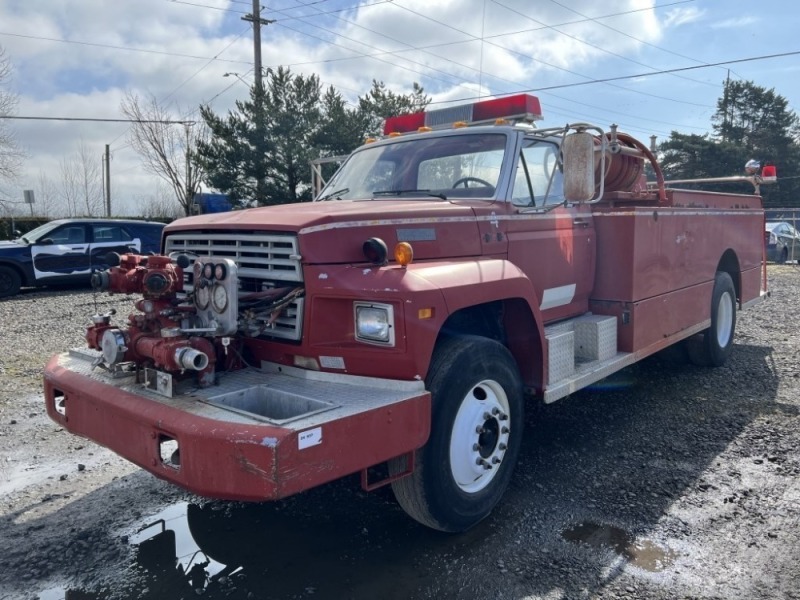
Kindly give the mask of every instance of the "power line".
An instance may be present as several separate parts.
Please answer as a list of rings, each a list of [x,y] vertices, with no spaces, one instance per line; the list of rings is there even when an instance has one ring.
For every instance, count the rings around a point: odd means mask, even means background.
[[[0,119],[33,120],[56,121],[71,121],[94,122],[111,122],[134,123],[147,123],[170,124],[195,124],[197,121],[183,120],[160,120],[138,119],[93,118],[83,117],[55,117],[33,116],[22,116],[0,115]]]
[[[217,60],[220,62],[226,62],[240,64],[253,64],[247,61],[223,59],[169,52],[139,48],[80,41],[22,34],[13,33],[0,31],[0,35],[20,38],[71,44],[86,46],[151,54],[200,60]]]
[[[602,52],[640,66],[652,69],[657,68],[650,65],[640,62],[587,41],[577,36],[562,31],[553,25],[549,25],[530,16],[503,3],[498,0],[491,0],[496,4],[508,10],[529,20],[542,25],[561,35],[565,36],[580,43],[601,51]],[[629,38],[639,42],[636,38],[607,25],[600,23],[596,23],[617,33],[624,35]],[[593,22],[596,22],[592,18],[573,10],[554,0],[549,0],[556,4],[571,11],[580,16],[588,18]],[[709,82],[696,80],[678,75],[674,75],[676,76],[696,83],[716,87],[716,85]]]
[[[542,64],[551,68],[585,78],[590,81],[599,81],[587,75],[562,67],[523,53],[493,42],[482,40],[491,45],[511,54]],[[431,17],[409,8],[395,1],[392,5],[413,14],[478,40],[480,39],[468,32]],[[675,102],[698,106],[706,108],[708,106],[686,101],[678,100],[664,97],[637,90],[622,88],[627,92],[648,96]]]
[[[670,50],[651,43],[631,35],[624,31],[613,27],[607,24],[601,22],[596,18],[591,17],[572,8],[556,0],[548,0],[552,3],[572,12],[616,33],[622,35],[642,44],[672,55],[702,64],[703,61]],[[710,83],[707,85],[715,85]]]

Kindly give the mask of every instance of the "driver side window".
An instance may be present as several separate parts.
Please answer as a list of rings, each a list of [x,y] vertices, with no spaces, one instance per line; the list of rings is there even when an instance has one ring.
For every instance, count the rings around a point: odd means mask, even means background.
[[[559,150],[557,144],[540,140],[529,140],[522,149],[518,162],[514,186],[512,194],[512,203],[516,206],[550,206],[560,204],[564,201],[563,190],[563,175],[559,158]]]
[[[56,244],[81,244],[85,243],[85,231],[83,226],[70,226],[57,229],[47,236],[50,239]]]
[[[534,197],[531,189],[530,180],[528,174],[527,167],[523,153],[521,153],[518,160],[514,184],[512,194],[512,204],[515,206],[534,206]]]

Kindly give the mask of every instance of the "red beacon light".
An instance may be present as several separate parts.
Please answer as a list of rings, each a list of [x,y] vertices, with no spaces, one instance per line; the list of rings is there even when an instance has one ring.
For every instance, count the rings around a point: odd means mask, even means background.
[[[542,118],[541,106],[538,97],[527,94],[517,94],[470,104],[414,113],[386,118],[383,134],[418,132],[421,127],[434,128],[452,127],[457,123],[479,124],[484,123],[494,123],[499,120],[510,122],[524,122],[531,123]]]
[[[762,182],[772,182],[777,180],[777,174],[775,165],[765,165],[762,169],[761,176]]]

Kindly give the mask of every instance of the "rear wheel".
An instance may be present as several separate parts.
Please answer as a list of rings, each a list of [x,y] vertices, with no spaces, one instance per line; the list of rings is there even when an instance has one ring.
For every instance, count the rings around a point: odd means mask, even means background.
[[[21,278],[17,271],[10,267],[4,266],[0,266],[0,297],[14,296],[19,292],[21,285]]]
[[[460,336],[443,340],[437,345],[426,384],[433,398],[431,433],[426,446],[415,452],[414,474],[392,483],[393,490],[400,505],[415,520],[434,529],[451,532],[464,531],[488,516],[507,488],[520,448],[523,420],[523,400],[522,383],[516,364],[508,350],[497,341],[475,336]],[[390,471],[396,474],[405,470],[405,459],[390,461]]]
[[[690,361],[700,366],[722,366],[726,361],[732,349],[736,319],[736,296],[733,282],[729,274],[725,272],[717,272],[712,294],[711,311],[711,326],[696,338],[687,340],[687,348]]]

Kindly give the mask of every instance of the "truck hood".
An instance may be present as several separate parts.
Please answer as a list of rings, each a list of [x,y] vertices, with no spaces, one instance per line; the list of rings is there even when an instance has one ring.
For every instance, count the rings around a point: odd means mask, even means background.
[[[179,231],[245,231],[292,232],[298,235],[301,254],[306,264],[354,263],[365,262],[362,246],[365,241],[373,237],[381,238],[388,246],[390,257],[397,242],[407,241],[413,246],[415,259],[437,258],[480,255],[481,243],[476,216],[471,206],[438,200],[432,201],[424,199],[382,200],[347,200],[281,205],[183,218],[172,223],[165,230],[166,235]]]

